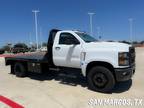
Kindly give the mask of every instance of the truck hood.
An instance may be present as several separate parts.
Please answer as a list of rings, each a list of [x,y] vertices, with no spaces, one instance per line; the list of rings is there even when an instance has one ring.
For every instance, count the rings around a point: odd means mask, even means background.
[[[92,42],[88,43],[85,43],[84,48],[86,50],[97,50],[95,49],[100,50],[111,50],[111,51],[115,50],[119,52],[119,51],[123,52],[121,51],[125,52],[129,51],[129,48],[131,45],[123,43],[117,42]]]

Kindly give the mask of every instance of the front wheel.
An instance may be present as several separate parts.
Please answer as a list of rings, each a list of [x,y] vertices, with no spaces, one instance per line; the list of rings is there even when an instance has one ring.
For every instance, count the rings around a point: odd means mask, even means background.
[[[14,72],[17,77],[25,77],[26,75],[26,68],[23,64],[18,62],[19,63],[15,63],[14,68]]]
[[[91,68],[87,75],[87,80],[89,88],[95,91],[104,92],[109,92],[114,87],[115,83],[115,79],[111,71],[108,69],[104,67],[100,66],[96,66],[92,68]]]

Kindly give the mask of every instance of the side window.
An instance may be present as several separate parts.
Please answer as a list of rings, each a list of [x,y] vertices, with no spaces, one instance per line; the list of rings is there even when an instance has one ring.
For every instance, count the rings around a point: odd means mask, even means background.
[[[64,44],[68,45],[75,44],[79,44],[80,43],[72,34],[68,33],[61,33],[60,35],[59,44]]]

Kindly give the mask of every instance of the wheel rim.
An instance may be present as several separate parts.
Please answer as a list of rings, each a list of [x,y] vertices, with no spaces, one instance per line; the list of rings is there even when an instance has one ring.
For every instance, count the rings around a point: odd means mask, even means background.
[[[95,86],[99,88],[104,88],[105,86],[108,82],[108,80],[105,74],[101,73],[96,73],[95,75],[94,73],[93,79],[92,79]]]
[[[16,66],[16,71],[17,73],[21,72],[21,68],[18,66]]]

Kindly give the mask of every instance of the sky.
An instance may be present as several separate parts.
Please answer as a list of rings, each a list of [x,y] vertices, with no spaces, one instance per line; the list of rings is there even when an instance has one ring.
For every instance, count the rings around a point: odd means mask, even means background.
[[[98,32],[97,28],[100,27],[99,33],[103,40],[130,40],[130,29],[129,31],[130,25],[128,19],[133,17],[133,40],[138,41],[144,40],[144,0],[0,0],[0,46],[1,46],[7,43],[11,43],[24,42],[26,43],[35,42],[35,30],[34,15],[31,10],[39,10],[38,17],[38,34],[41,30],[41,38],[39,35],[39,40],[43,42],[47,42],[49,32],[51,29],[56,28],[63,30],[80,30],[85,32],[90,33],[90,29],[89,18],[88,12],[94,12],[93,19],[93,37],[98,38]]]

